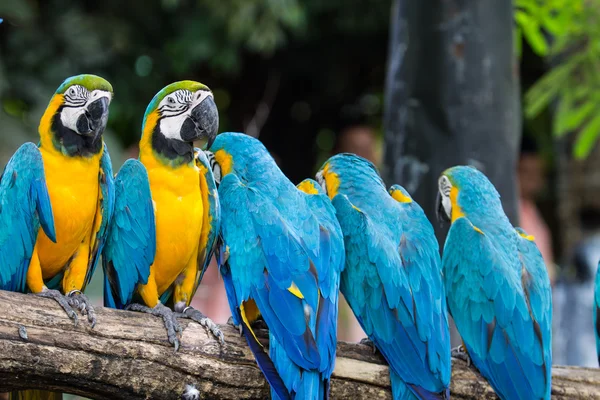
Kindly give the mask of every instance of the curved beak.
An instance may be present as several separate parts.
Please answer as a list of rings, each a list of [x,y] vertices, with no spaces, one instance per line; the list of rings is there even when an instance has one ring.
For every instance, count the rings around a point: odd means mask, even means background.
[[[83,114],[81,114],[77,121],[77,129],[81,135],[94,137],[94,140],[101,136],[107,126],[109,102],[109,98],[104,96],[88,104]]]
[[[436,215],[437,219],[440,223],[440,225],[444,226],[445,224],[450,222],[450,220],[447,215],[443,207],[442,198],[441,194],[440,193],[438,189],[436,199]]]
[[[182,127],[181,136],[183,140],[190,142],[200,139],[207,139],[207,145],[206,149],[209,149],[217,136],[219,120],[218,110],[213,98],[212,95],[206,97],[192,109],[188,118],[184,123]]]

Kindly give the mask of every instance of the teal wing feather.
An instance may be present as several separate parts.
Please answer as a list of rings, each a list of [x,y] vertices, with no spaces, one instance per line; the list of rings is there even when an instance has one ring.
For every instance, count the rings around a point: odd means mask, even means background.
[[[596,339],[596,346],[599,364],[600,364],[600,261],[599,264],[596,275],[595,284],[595,296],[593,320],[594,320],[594,327]]]
[[[550,329],[549,325],[540,328],[539,323],[550,324],[549,307],[546,303],[549,299],[542,283],[539,290],[523,284],[524,268],[519,256],[519,239],[513,230],[502,232],[489,236],[476,230],[467,218],[459,218],[451,226],[445,246],[443,260],[448,306],[472,361],[502,399],[550,399],[550,391],[549,338],[543,336]],[[536,275],[535,266],[537,255],[526,254],[521,260],[534,271],[532,275]],[[538,293],[527,294],[528,289]]]
[[[129,159],[124,164],[115,178],[115,200],[114,213],[109,226],[106,242],[102,255],[105,278],[104,297],[105,306],[115,308],[123,308],[130,303],[136,287],[140,283],[146,284],[150,273],[150,267],[154,261],[156,246],[155,221],[153,204],[147,172],[144,166],[137,160]]]
[[[433,234],[433,229],[422,213],[403,217],[409,219],[406,226],[402,225],[399,205],[390,198],[380,199],[383,203],[378,207],[380,214],[371,208],[370,214],[353,205],[346,195],[338,194],[332,200],[344,234],[346,253],[346,268],[342,274],[341,290],[366,333],[390,364],[396,384],[398,394],[402,388],[408,398],[441,398],[447,390],[450,378],[450,343],[437,242]],[[399,378],[407,384],[413,394],[407,391]],[[375,201],[371,193],[366,200]],[[391,223],[394,229],[384,229]]]
[[[51,204],[46,185],[42,156],[38,148],[32,143],[26,143],[19,148],[8,162],[0,179],[0,235],[0,289],[5,290],[23,292],[27,290],[26,283],[27,272],[40,226],[51,240],[55,242],[56,238]]]
[[[98,207],[100,207],[101,222],[97,231],[92,233],[96,236],[93,246],[90,250],[90,259],[83,288],[84,289],[90,281],[96,268],[104,247],[106,240],[109,225],[113,214],[115,202],[115,186],[111,160],[105,143],[103,153],[100,162],[100,169],[99,176],[100,192],[101,196],[98,201]]]

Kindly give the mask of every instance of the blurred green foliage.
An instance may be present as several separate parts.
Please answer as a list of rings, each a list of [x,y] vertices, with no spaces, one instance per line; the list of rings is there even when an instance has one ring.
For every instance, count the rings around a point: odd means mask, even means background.
[[[555,137],[561,137],[571,132],[578,132],[573,148],[573,155],[580,159],[587,157],[600,137],[600,27],[600,0],[516,0],[515,18],[517,23],[516,34],[518,44],[522,36],[536,54],[546,59],[552,67],[525,93],[524,102],[525,115],[529,119],[534,119],[548,108],[556,106],[553,114],[552,132]]]
[[[284,172],[291,172],[292,179],[308,174],[318,154],[325,154],[328,141],[321,141],[318,149],[312,144],[320,128],[335,129],[334,115],[345,104],[358,103],[363,95],[381,96],[382,91],[391,0],[375,0],[367,3],[356,0],[307,1],[291,0],[106,0],[101,2],[88,0],[1,0],[0,17],[5,19],[0,26],[0,166],[26,140],[36,140],[38,123],[51,95],[62,80],[69,76],[82,73],[95,73],[108,79],[115,89],[106,136],[116,169],[128,155],[122,150],[136,144],[140,134],[142,116],[149,101],[160,88],[176,79],[197,79],[213,89],[221,117],[220,130],[243,130],[253,118],[264,95],[265,88],[273,76],[280,76],[275,104],[267,104],[272,110],[260,137],[279,154],[297,150],[300,143],[279,144],[278,133],[293,124],[308,138],[302,145],[312,154],[304,157],[309,169],[293,170],[298,161],[284,156]],[[374,115],[369,109],[367,114],[377,116],[381,111],[380,105]],[[365,82],[378,82],[375,90]]]

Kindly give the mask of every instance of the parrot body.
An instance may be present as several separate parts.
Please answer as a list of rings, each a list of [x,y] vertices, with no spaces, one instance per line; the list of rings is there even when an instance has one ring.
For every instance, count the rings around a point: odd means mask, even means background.
[[[346,254],[346,266],[341,278],[341,290],[359,322],[369,338],[390,364],[390,372],[394,399],[433,399],[447,396],[450,379],[450,339],[447,319],[438,245],[431,225],[420,208],[400,186],[394,185],[388,193],[374,165],[365,159],[352,154],[339,154],[329,159],[316,176],[325,188],[335,208],[344,235]]]
[[[454,167],[444,172],[439,181],[440,207],[452,224],[445,243],[443,258],[443,267],[449,310],[461,335],[468,354],[473,363],[502,399],[550,399],[552,358],[551,347],[551,320],[552,312],[550,283],[542,258],[532,238],[519,229],[515,230],[504,213],[498,192],[484,175],[472,167]]]
[[[593,316],[594,328],[596,340],[596,346],[599,364],[600,364],[600,261],[599,264],[596,275],[595,284],[594,308],[593,312],[594,312]]]
[[[106,126],[109,105],[112,98],[112,88],[106,80],[93,75],[80,75],[66,79],[55,93],[41,119],[39,127],[40,141],[38,146],[28,143],[22,146],[9,161],[0,182],[0,219],[4,223],[0,238],[0,289],[33,293],[40,296],[55,299],[76,323],[78,319],[75,309],[86,315],[93,328],[95,324],[95,314],[89,301],[82,292],[91,278],[103,246],[114,203],[112,168],[109,156],[101,136]],[[33,399],[62,398],[61,394],[35,390],[11,393],[11,398]]]
[[[179,326],[172,309],[210,328],[215,335],[222,339],[222,334],[212,322],[189,306],[211,257],[219,228],[220,214],[216,188],[208,160],[202,151],[194,149],[192,141],[207,135],[210,141],[216,135],[218,116],[211,92],[205,85],[191,81],[182,81],[167,86],[156,95],[148,107],[144,119],[139,160],[128,160],[118,173],[116,180],[115,222],[111,225],[103,260],[105,272],[105,306],[117,308],[131,307],[135,310],[147,312],[164,317],[170,343],[178,347],[177,333]]]
[[[270,384],[274,398],[321,399],[328,397],[329,381],[335,362],[339,275],[344,265],[343,238],[332,206],[318,184],[311,180],[303,181],[297,188],[285,177],[259,140],[237,133],[223,133],[217,137],[211,149],[215,176],[221,177],[219,191],[222,208],[222,244],[220,248],[220,266],[235,324],[240,325],[259,366]],[[270,360],[253,334],[252,324],[261,315],[270,331]]]

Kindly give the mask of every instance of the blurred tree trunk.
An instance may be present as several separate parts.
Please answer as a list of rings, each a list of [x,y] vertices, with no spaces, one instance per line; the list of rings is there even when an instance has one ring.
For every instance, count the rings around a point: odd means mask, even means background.
[[[397,183],[403,185],[423,208],[435,227],[440,244],[444,243],[446,231],[435,221],[437,180],[442,171],[449,167],[460,164],[470,164],[483,171],[496,186],[501,195],[504,208],[513,225],[518,222],[516,167],[521,129],[521,120],[518,66],[513,47],[513,5],[511,1],[451,0],[427,0],[419,1],[395,0],[392,12],[386,91],[384,175],[388,184]]]

